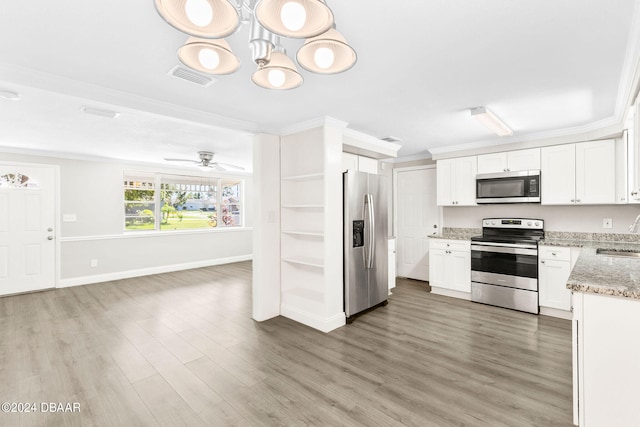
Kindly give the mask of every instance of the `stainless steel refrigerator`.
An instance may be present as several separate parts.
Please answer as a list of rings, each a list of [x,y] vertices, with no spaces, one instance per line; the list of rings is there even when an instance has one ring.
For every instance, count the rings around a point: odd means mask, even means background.
[[[344,297],[347,322],[351,321],[355,315],[378,305],[386,305],[388,294],[388,190],[387,177],[368,173],[349,170],[343,174],[344,194]]]

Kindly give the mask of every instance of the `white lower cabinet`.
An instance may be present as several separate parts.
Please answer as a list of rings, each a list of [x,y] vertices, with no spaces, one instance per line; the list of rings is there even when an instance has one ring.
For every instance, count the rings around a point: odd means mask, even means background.
[[[640,300],[636,299],[577,292],[574,295],[573,344],[574,398],[574,424],[583,427],[619,427],[640,426],[640,405],[637,400],[640,395],[640,334]]]
[[[443,294],[456,297],[468,298],[471,288],[471,265],[470,242],[464,241],[441,239],[432,239],[430,240],[429,259],[429,283],[433,293]]]
[[[539,302],[541,314],[550,315],[558,317],[570,318],[570,313],[572,305],[572,296],[571,291],[566,288],[566,284],[575,263],[579,254],[579,248],[548,246],[539,246],[539,259],[538,263],[539,271]],[[563,312],[558,312],[554,310],[560,310]]]

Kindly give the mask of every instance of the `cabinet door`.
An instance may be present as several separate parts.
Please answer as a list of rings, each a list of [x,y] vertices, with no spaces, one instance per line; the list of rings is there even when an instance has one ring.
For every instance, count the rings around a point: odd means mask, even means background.
[[[376,159],[360,156],[358,158],[358,165],[359,171],[374,174],[378,174],[378,162]]]
[[[575,152],[575,144],[568,144],[559,146],[543,147],[541,150],[541,203],[551,205],[567,205],[575,203],[575,169],[576,165]]]
[[[429,255],[429,282],[430,286],[439,287],[445,287],[445,260],[448,255],[445,250],[441,249],[436,249],[430,248]]]
[[[461,292],[471,292],[471,275],[470,252],[466,251],[451,251],[447,256],[445,263],[445,267],[449,274],[445,274],[445,279],[447,282],[444,287]]]
[[[539,306],[547,307],[569,311],[571,310],[571,291],[566,288],[566,283],[570,275],[571,269],[569,261],[547,260],[539,260]]]
[[[455,205],[462,205],[471,206],[476,205],[476,185],[477,163],[477,156],[469,156],[455,159],[455,166],[453,169],[453,176],[452,178],[455,184],[452,192]]]
[[[615,204],[616,185],[615,184],[616,173],[615,168],[615,144],[614,140],[603,140],[576,144],[576,202],[580,204]]]
[[[342,171],[351,170],[358,171],[358,156],[354,154],[342,152]]]
[[[502,172],[507,171],[507,152],[500,152],[498,153],[494,153],[482,155],[477,155],[477,173],[480,174]]]
[[[541,166],[541,152],[540,148],[535,148],[533,149],[511,151],[507,153],[507,169],[510,171],[539,170]]]
[[[437,206],[449,206],[453,204],[452,192],[453,190],[453,181],[452,183],[453,176],[453,159],[447,159],[443,160],[437,160]]]

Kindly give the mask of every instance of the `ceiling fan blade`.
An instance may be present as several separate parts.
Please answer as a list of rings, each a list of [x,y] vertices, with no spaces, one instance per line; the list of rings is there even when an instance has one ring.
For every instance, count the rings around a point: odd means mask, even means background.
[[[170,158],[164,158],[165,161],[175,161],[182,162],[197,163],[201,163],[201,161],[198,161],[190,159],[186,159]]]
[[[239,166],[225,163],[215,162],[211,164],[214,164],[222,168],[222,170],[230,169],[243,171],[246,168]]]

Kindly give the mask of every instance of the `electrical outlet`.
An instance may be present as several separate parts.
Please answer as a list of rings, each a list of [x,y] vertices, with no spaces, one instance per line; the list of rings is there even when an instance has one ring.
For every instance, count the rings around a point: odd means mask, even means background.
[[[607,229],[611,229],[612,227],[612,219],[610,218],[604,218],[603,221],[603,228]]]
[[[96,259],[92,259],[90,262],[91,269],[92,268],[96,268],[98,265],[98,260]]]

